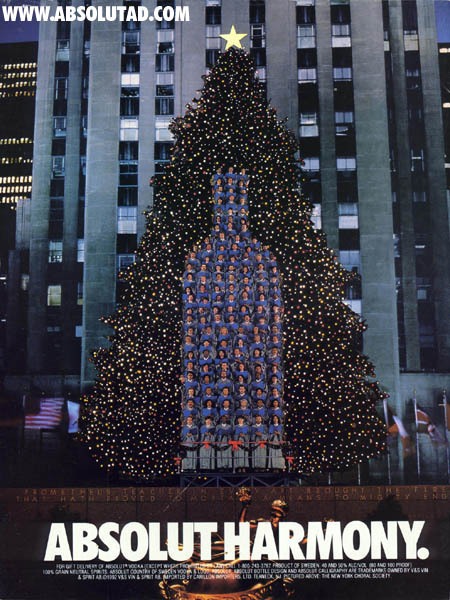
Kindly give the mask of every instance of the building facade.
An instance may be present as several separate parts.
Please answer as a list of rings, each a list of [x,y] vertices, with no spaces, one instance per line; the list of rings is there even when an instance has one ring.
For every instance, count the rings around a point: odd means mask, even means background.
[[[15,247],[16,204],[31,199],[32,177],[33,135],[37,63],[37,43],[32,42],[24,43],[0,44],[0,374],[5,373],[5,361],[8,271],[9,252]]]
[[[94,378],[89,352],[105,343],[106,328],[98,319],[113,311],[120,292],[116,273],[130,262],[145,224],[142,212],[151,202],[150,178],[167,164],[172,141],[168,126],[173,116],[180,115],[202,85],[201,77],[214,64],[225,43],[219,36],[234,27],[248,36],[242,42],[254,58],[269,99],[299,137],[308,180],[303,189],[314,204],[313,220],[324,231],[343,264],[361,274],[361,284],[348,288],[346,300],[369,325],[363,348],[374,362],[378,379],[389,394],[391,407],[411,424],[413,390],[437,421],[442,410],[437,404],[450,380],[450,338],[449,229],[438,55],[433,2],[422,0],[174,0],[188,9],[190,21],[41,23],[38,65],[34,161],[29,243],[28,324],[26,358],[8,383],[17,387],[24,377],[54,388],[72,386],[88,389]],[[403,459],[398,451],[391,461],[394,472],[404,474]],[[158,4],[173,6],[174,1],[141,0],[150,11]],[[428,439],[420,439],[424,457],[435,452]],[[433,478],[443,468],[439,456],[428,471]],[[140,2],[123,0],[126,6],[138,6]],[[107,5],[103,0],[92,0],[95,6]]]

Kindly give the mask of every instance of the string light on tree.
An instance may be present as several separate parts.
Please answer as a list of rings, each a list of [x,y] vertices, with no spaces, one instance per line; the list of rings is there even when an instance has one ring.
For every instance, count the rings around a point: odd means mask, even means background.
[[[385,428],[374,406],[384,395],[374,377],[374,366],[360,351],[360,340],[366,325],[343,301],[345,287],[355,276],[340,266],[323,233],[314,229],[310,218],[313,205],[300,193],[299,182],[305,180],[296,156],[299,149],[294,135],[277,116],[276,109],[267,103],[262,86],[256,77],[254,62],[245,51],[232,47],[220,56],[217,64],[205,78],[200,97],[187,105],[185,116],[174,119],[170,127],[175,140],[170,163],[154,184],[154,204],[146,213],[147,227],[136,252],[136,262],[119,275],[126,288],[117,311],[103,321],[113,329],[109,345],[92,353],[97,372],[94,390],[85,400],[81,419],[82,437],[100,466],[134,480],[145,480],[174,473],[180,432],[181,381],[181,281],[187,252],[209,234],[212,224],[211,174],[224,165],[246,168],[249,175],[249,229],[276,254],[281,272],[284,303],[284,337],[285,399],[288,411],[284,434],[291,443],[292,469],[305,473],[348,469],[355,464],[377,456],[385,450]]]

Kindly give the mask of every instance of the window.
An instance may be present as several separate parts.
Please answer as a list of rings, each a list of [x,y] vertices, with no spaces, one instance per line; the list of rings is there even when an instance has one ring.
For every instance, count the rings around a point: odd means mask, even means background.
[[[133,254],[118,254],[117,257],[117,272],[119,272],[127,267],[132,264],[135,260],[135,255]]]
[[[156,59],[155,68],[157,72],[170,72],[174,71],[174,54],[157,54]]]
[[[62,239],[63,235],[63,223],[64,209],[63,198],[50,198],[49,221],[49,237],[52,239]]]
[[[336,131],[336,135],[340,136],[344,136],[348,135],[353,132],[354,115],[353,111],[339,111],[335,113]]]
[[[157,45],[157,53],[160,54],[173,54],[174,52],[174,44],[171,40],[170,42],[159,42]]]
[[[308,48],[316,48],[316,40],[315,25],[311,24],[306,25],[297,25],[297,49]]]
[[[360,250],[341,250],[339,253],[339,261],[347,270],[359,272],[361,263],[360,258]]]
[[[155,115],[173,115],[174,107],[174,102],[173,98],[155,98]]]
[[[349,24],[332,24],[332,48],[342,48],[351,47],[350,26]]]
[[[121,60],[121,73],[135,73],[139,72],[140,68],[140,56],[137,54],[123,54]]]
[[[124,162],[120,162],[119,169],[119,185],[124,186],[133,186],[138,184],[138,165],[137,161],[126,161]]]
[[[338,205],[339,225],[339,229],[358,229],[359,225],[358,212],[358,203],[339,203]]]
[[[360,300],[344,300],[343,302],[354,312],[360,315],[362,314],[362,301]]]
[[[317,112],[312,112],[310,113],[300,113],[300,126],[299,133],[300,137],[315,137],[319,135],[317,121]]]
[[[82,337],[82,329],[83,331],[82,325],[79,325],[75,326],[75,337],[80,338]]]
[[[354,119],[354,115],[353,111],[338,111],[336,112],[335,113],[335,120],[336,124],[351,123],[353,123]]]
[[[424,171],[424,150],[421,148],[415,148],[417,149],[412,148],[410,151],[411,157],[411,171],[415,172],[416,171]]]
[[[133,206],[137,205],[137,187],[118,187],[118,201],[119,205],[128,206]]]
[[[120,142],[119,147],[119,160],[124,161],[134,160],[138,160],[138,153],[139,147],[137,142]]]
[[[255,74],[259,79],[261,83],[266,82],[266,67],[264,66],[260,66],[262,67],[257,68],[255,72]]]
[[[296,5],[299,6],[314,6],[315,4],[315,0],[296,0]]]
[[[413,202],[426,202],[427,200],[427,195],[426,191],[413,191]]]
[[[84,238],[79,238],[77,241],[77,262],[83,263],[84,261],[84,248],[85,250]]]
[[[221,25],[221,7],[216,5],[217,6],[207,6],[205,12],[205,23],[208,25]]]
[[[53,135],[54,137],[58,137],[65,136],[66,134],[66,117],[62,117],[58,116],[60,117],[54,117],[53,120]]]
[[[302,84],[305,83],[315,83],[317,80],[317,69],[315,68],[301,68],[299,69],[298,70],[298,83]]]
[[[82,304],[83,306],[83,282],[81,281],[77,283],[77,305],[81,306]]]
[[[62,61],[67,62],[69,61],[70,43],[68,39],[64,40],[59,40],[57,41],[56,52],[56,60],[57,62]]]
[[[313,225],[314,229],[321,229],[322,227],[321,210],[321,204],[313,204],[313,210],[312,208],[311,218]]]
[[[161,120],[156,120],[155,125],[155,141],[170,141],[174,138],[169,130],[170,119],[159,119]]]
[[[253,48],[249,51],[251,56],[255,62],[256,67],[258,68],[266,66],[266,53],[265,49],[261,48],[257,49]]]
[[[172,73],[156,73],[156,85],[158,90],[158,87],[164,87],[171,86],[173,92],[174,78],[174,74]],[[167,95],[165,94],[156,94],[159,95]]]
[[[117,234],[135,234],[137,231],[137,206],[118,206],[117,225]]]
[[[356,170],[356,158],[354,157],[337,157],[336,162],[336,166],[337,170]]]
[[[140,77],[138,73],[133,74],[127,73],[122,73],[121,76],[121,86],[139,86],[140,81]]]
[[[208,25],[206,27],[206,49],[215,49],[219,50],[221,47],[220,26]]]
[[[252,24],[257,23],[265,23],[265,5],[264,0],[250,0],[249,22]]]
[[[302,168],[307,171],[316,171],[320,170],[320,161],[319,157],[307,157],[303,159],[304,165],[302,165]]]
[[[120,100],[120,116],[139,116],[139,97],[122,97]]]
[[[61,285],[49,285],[48,287],[47,298],[47,306],[61,306]]]
[[[351,80],[352,78],[352,68],[350,67],[334,67],[333,70],[333,76],[334,80]]]
[[[207,68],[211,68],[217,63],[219,56],[220,51],[216,49],[207,49],[205,55],[205,64]]]
[[[417,30],[405,30],[404,33],[404,48],[405,52],[410,51],[419,51],[419,45],[418,34]]]
[[[48,263],[62,263],[62,240],[49,240],[49,244]]]
[[[134,119],[130,118],[130,119],[123,118],[120,122],[120,141],[138,141],[138,119]]]
[[[171,157],[171,152],[172,144],[168,142],[157,142],[155,144],[154,153],[155,159],[169,161]]]
[[[65,173],[65,157],[63,156],[52,156],[52,177],[64,177]]]
[[[315,10],[312,1],[307,3],[297,4],[296,11],[296,20],[298,25],[309,24],[315,24]]]
[[[265,48],[265,28],[264,24],[256,24],[251,26],[251,48]]]
[[[68,83],[68,79],[65,77],[57,77],[59,78],[55,78],[55,100],[66,100],[67,98]]]
[[[139,51],[140,37],[140,33],[139,29],[134,31],[126,31],[122,32],[122,54],[137,54]]]
[[[205,3],[207,7],[212,6],[221,6],[221,0],[205,0]]]

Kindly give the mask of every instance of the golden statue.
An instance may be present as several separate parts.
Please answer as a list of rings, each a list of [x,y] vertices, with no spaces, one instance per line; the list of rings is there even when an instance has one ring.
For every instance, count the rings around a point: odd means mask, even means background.
[[[239,574],[239,567],[242,562],[239,557],[232,561],[226,561],[224,557],[224,541],[222,537],[216,534],[212,542],[212,562],[201,562],[199,544],[195,545],[193,557],[186,563],[188,576],[185,580],[174,583],[169,576],[170,570],[179,566],[170,567],[166,572],[160,585],[161,594],[165,600],[279,600],[292,597],[294,593],[293,580],[289,578],[275,577],[269,580],[262,581],[258,578],[250,579],[240,579]],[[250,520],[250,530],[255,532],[258,522],[269,520],[275,530],[280,520],[286,517],[288,510],[288,505],[283,499],[277,499],[272,502],[270,515],[269,519]],[[242,506],[238,522],[246,522],[247,511],[252,499],[250,488],[240,487],[236,494]]]

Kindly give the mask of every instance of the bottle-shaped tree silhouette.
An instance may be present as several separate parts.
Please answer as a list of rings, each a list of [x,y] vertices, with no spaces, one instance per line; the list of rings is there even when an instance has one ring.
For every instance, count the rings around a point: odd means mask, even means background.
[[[171,127],[175,142],[171,161],[155,187],[153,208],[147,212],[147,227],[137,250],[135,263],[120,276],[126,287],[118,310],[104,321],[114,329],[110,345],[93,353],[97,376],[93,391],[86,400],[81,433],[99,464],[137,480],[174,472],[180,434],[182,315],[182,280],[187,252],[209,235],[214,220],[209,178],[220,166],[233,165],[245,168],[249,176],[248,197],[250,231],[276,255],[281,275],[284,306],[284,397],[287,413],[284,425],[286,439],[290,441],[291,468],[303,472],[341,470],[380,454],[385,448],[385,431],[374,404],[384,396],[373,378],[373,366],[359,349],[365,325],[343,302],[344,288],[352,277],[338,262],[323,233],[314,229],[310,219],[311,203],[299,193],[302,174],[297,160],[298,144],[294,136],[277,117],[276,109],[267,103],[262,87],[255,77],[255,64],[246,52],[232,48],[220,56],[217,64],[205,78],[200,97],[187,105],[185,115],[174,120]]]
[[[251,234],[249,227],[248,194],[249,177],[243,169],[236,173],[231,166],[227,170],[219,168],[212,178],[214,203],[213,208],[213,227],[210,235],[199,245],[194,246],[189,254],[183,279],[183,344],[182,351],[183,369],[182,444],[187,452],[181,466],[187,470],[222,470],[229,469],[282,470],[285,466],[283,455],[283,306],[278,265],[274,254]]]

